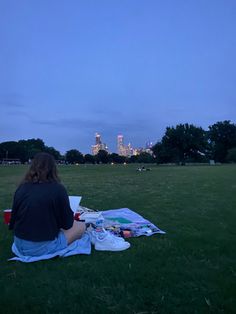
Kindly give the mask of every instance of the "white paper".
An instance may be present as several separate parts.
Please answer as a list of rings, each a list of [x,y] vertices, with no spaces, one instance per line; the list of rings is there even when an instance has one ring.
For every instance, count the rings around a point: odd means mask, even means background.
[[[73,211],[73,212],[77,212],[78,211],[80,202],[82,197],[80,196],[69,196],[70,206]]]
[[[102,216],[102,213],[100,212],[85,212],[81,214],[80,217],[81,220],[85,220],[86,223],[97,223],[95,222],[101,219],[104,220]]]

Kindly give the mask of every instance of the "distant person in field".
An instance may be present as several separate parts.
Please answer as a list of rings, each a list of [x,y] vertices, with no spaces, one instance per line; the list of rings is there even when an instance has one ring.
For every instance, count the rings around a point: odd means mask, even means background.
[[[65,188],[60,182],[57,172],[56,164],[54,158],[50,154],[44,153],[38,153],[34,158],[23,180],[15,192],[12,209],[12,215],[9,227],[14,233],[14,242],[20,253],[26,256],[39,256],[53,253],[65,248],[74,241],[81,238],[86,228],[84,222],[75,221],[73,212],[70,207],[69,198]]]

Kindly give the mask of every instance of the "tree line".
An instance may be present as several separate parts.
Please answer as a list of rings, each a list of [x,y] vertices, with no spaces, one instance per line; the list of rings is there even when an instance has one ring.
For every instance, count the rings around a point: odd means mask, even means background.
[[[65,155],[61,155],[61,153],[53,147],[46,146],[42,139],[33,139],[14,141],[9,141],[0,143],[0,160],[18,160],[22,163],[29,162],[37,152],[46,152],[52,154],[57,161],[61,163],[128,163],[132,162],[145,163],[169,163],[184,164],[188,162],[207,162],[211,159],[217,162],[236,162],[236,125],[229,120],[218,122],[210,126],[208,132],[202,128],[189,123],[179,124],[174,127],[167,127],[161,141],[157,142],[152,148],[153,155],[143,152],[136,156],[127,157],[119,155],[115,153],[109,154],[103,150],[99,151],[97,155],[85,154],[84,156],[79,150],[75,149],[68,150]]]
[[[64,156],[57,150],[53,147],[47,147],[42,139],[27,139],[29,140],[9,141],[0,143],[0,160],[2,163],[6,162],[19,163],[27,163],[33,158],[35,154],[41,152],[45,152],[49,153],[54,156],[55,160],[59,163],[94,163],[111,163],[140,162],[155,162],[154,157],[147,153],[143,153],[137,156],[132,156],[129,158],[119,155],[115,153],[109,154],[105,150],[100,150],[97,155],[94,156],[90,154],[83,155],[79,150],[75,149],[68,150]]]
[[[175,127],[167,127],[164,135],[161,141],[155,144],[152,149],[156,157],[158,163],[181,163],[183,164],[187,162],[206,162],[211,159],[217,162],[236,162],[236,125],[227,120],[226,121],[218,122],[210,126],[208,131],[206,131],[201,128],[188,123],[184,124],[180,124]]]

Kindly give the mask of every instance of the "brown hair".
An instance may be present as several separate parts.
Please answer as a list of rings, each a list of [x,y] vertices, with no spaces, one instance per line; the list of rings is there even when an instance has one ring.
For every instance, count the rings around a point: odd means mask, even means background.
[[[57,173],[57,169],[55,160],[53,156],[47,153],[42,152],[36,154],[33,159],[31,165],[24,178],[22,182],[22,183],[31,182],[35,183],[52,182],[60,182],[60,180]]]

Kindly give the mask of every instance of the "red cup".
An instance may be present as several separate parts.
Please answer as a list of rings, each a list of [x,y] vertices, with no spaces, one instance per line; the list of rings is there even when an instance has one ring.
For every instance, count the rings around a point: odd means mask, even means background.
[[[74,220],[79,221],[80,219],[80,213],[78,212],[77,211],[74,215]]]
[[[5,224],[9,224],[10,222],[12,210],[11,209],[8,209],[4,210],[4,222]]]

